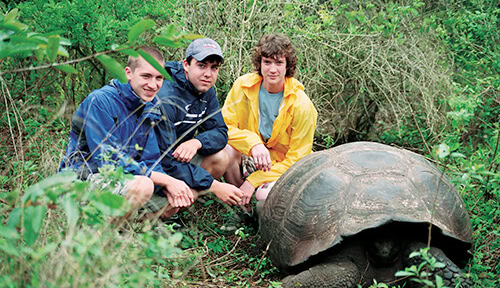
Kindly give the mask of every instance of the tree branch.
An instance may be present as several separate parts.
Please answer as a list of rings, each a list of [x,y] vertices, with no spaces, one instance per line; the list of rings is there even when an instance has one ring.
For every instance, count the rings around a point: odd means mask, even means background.
[[[109,50],[101,52],[94,53],[94,54],[77,59],[67,61],[60,63],[55,63],[47,64],[39,66],[32,66],[25,68],[21,68],[0,72],[0,76],[10,73],[15,73],[27,71],[32,71],[44,69],[61,66],[63,65],[76,63],[88,60],[96,57],[101,55],[108,54],[114,52],[118,52],[122,50],[129,49],[132,47],[125,47],[120,49],[114,50]]]

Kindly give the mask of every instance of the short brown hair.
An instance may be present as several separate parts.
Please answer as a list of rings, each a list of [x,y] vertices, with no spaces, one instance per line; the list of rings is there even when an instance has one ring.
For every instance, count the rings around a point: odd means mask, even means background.
[[[280,57],[286,57],[286,77],[290,77],[294,76],[296,68],[297,62],[296,50],[289,38],[283,35],[279,34],[267,34],[262,36],[254,50],[252,57],[252,63],[255,67],[258,73],[262,76],[261,69],[261,63],[262,57],[267,57],[276,59]]]
[[[161,51],[158,49],[154,47],[149,46],[148,46],[141,47],[142,50],[149,54],[159,62],[163,64],[165,62],[164,57]],[[138,59],[141,57],[135,57],[129,56],[127,65],[133,72],[138,66]]]

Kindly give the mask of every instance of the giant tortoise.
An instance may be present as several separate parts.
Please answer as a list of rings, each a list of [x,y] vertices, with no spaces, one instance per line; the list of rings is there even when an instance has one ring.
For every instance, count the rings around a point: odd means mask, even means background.
[[[365,287],[373,284],[373,280],[396,283],[395,272],[415,263],[420,265],[421,259],[408,257],[411,251],[430,245],[429,253],[446,266],[433,272],[440,275],[448,286],[471,287],[471,279],[463,279],[459,266],[463,267],[470,257],[471,239],[472,230],[470,220],[463,201],[455,188],[438,168],[423,157],[410,151],[372,142],[355,142],[311,154],[295,164],[280,178],[272,189],[263,207],[259,209],[260,232],[263,240],[271,243],[268,252],[273,264],[289,275],[283,281],[283,287],[355,287],[359,284]]]

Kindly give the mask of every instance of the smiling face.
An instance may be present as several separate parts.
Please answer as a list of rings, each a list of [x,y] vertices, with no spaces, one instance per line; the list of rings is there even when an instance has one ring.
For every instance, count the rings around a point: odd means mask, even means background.
[[[125,68],[126,75],[133,90],[142,100],[148,102],[152,101],[162,86],[164,78],[163,75],[159,72],[150,64],[144,59],[141,56],[137,61],[137,65],[134,70],[129,67]]]
[[[266,90],[271,93],[276,93],[282,91],[284,88],[284,84],[286,72],[286,59],[284,56],[268,57],[263,56],[261,60],[261,73],[263,77],[263,85]]]
[[[208,91],[216,82],[220,66],[220,62],[215,60],[211,61],[210,59],[208,60],[198,61],[192,57],[189,62],[185,59],[183,62],[183,66],[185,73],[186,79],[191,82],[200,94]]]

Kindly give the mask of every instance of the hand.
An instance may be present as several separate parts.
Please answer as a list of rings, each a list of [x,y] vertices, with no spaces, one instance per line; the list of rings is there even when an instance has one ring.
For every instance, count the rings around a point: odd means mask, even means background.
[[[249,204],[252,197],[254,193],[255,189],[251,183],[249,181],[245,180],[243,184],[240,186],[240,190],[243,192],[243,196],[240,202],[239,203],[240,206],[245,206]]]
[[[170,177],[171,179],[166,183],[164,191],[166,195],[170,205],[173,207],[187,207],[191,206],[194,202],[194,196],[189,186],[183,181]]]
[[[243,193],[240,189],[233,185],[232,184],[224,183],[214,180],[213,183],[209,189],[211,191],[217,196],[220,200],[229,205],[236,205],[240,203],[242,196],[243,198]]]
[[[191,139],[189,140],[184,142],[178,146],[172,154],[175,159],[180,162],[187,162],[191,161],[191,160],[197,152],[202,146],[201,142],[197,139]]]
[[[271,168],[271,164],[272,164],[269,151],[265,146],[264,144],[256,144],[251,150],[251,155],[253,159],[257,169],[264,171],[269,171]]]

